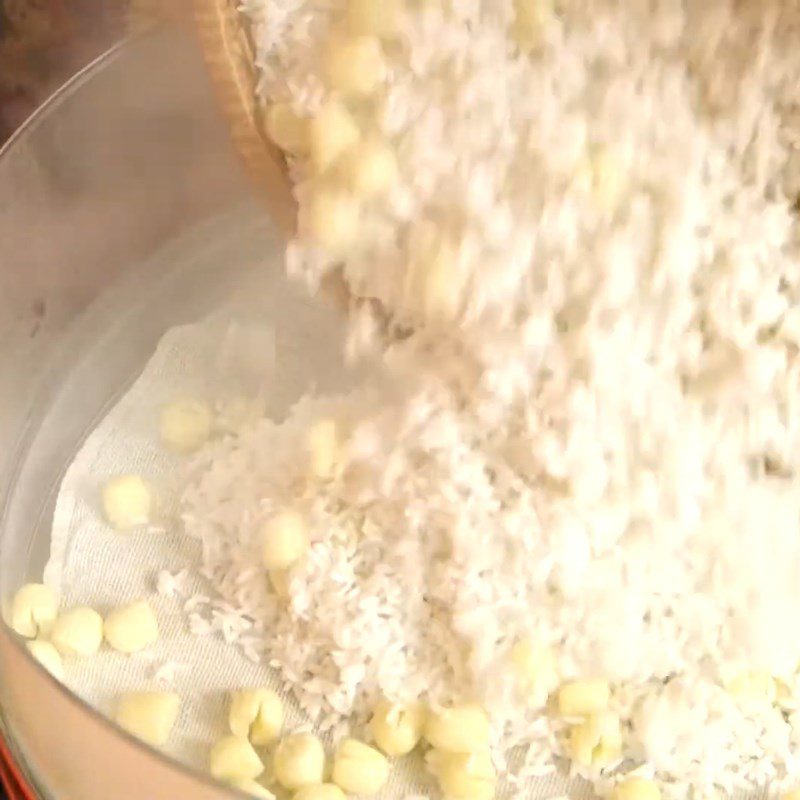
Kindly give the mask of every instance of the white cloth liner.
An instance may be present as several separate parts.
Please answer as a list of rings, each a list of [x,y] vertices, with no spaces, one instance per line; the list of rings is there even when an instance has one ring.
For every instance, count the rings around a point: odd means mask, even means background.
[[[67,663],[67,682],[71,689],[105,713],[112,713],[116,695],[129,690],[170,689],[182,695],[182,711],[168,749],[177,759],[204,769],[211,743],[226,733],[227,692],[237,687],[267,685],[280,689],[269,668],[251,663],[236,649],[215,636],[194,636],[188,629],[183,603],[194,594],[213,595],[194,571],[199,567],[199,545],[183,534],[176,516],[182,459],[163,450],[158,443],[157,421],[160,405],[179,395],[201,396],[216,401],[242,393],[252,396],[262,389],[269,415],[279,419],[312,386],[328,390],[346,388],[342,362],[343,330],[337,313],[308,301],[301,291],[277,277],[266,288],[264,307],[253,312],[253,287],[244,287],[239,296],[203,321],[168,331],[139,378],[88,437],[68,469],[59,492],[53,519],[51,556],[44,579],[59,591],[63,606],[90,605],[104,614],[115,606],[146,597],[156,610],[161,630],[160,641],[147,653],[127,657],[104,647],[96,657]],[[158,517],[149,529],[120,534],[110,529],[99,511],[100,488],[110,475],[138,472],[153,485],[157,495]],[[398,763],[382,796],[393,797],[433,793],[418,762],[411,758]],[[587,795],[588,789],[554,774],[523,787],[523,796],[549,798],[564,795],[570,787],[572,799]],[[157,592],[157,577],[162,569],[175,573],[189,570],[177,596],[168,599]],[[307,723],[291,700],[287,700],[287,730]]]

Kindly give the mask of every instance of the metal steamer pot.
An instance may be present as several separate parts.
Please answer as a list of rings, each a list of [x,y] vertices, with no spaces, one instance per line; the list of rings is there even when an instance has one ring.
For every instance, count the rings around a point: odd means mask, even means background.
[[[0,494],[0,593],[5,608],[16,589],[28,580],[39,580],[48,555],[51,515],[58,485],[67,464],[88,431],[146,361],[163,332],[175,323],[194,319],[212,307],[216,289],[235,277],[235,261],[218,252],[198,283],[174,280],[151,258],[191,231],[250,201],[250,190],[231,153],[228,130],[216,114],[197,44],[179,33],[160,31],[118,46],[84,70],[45,104],[0,152]],[[0,698],[4,767],[0,772],[12,796],[63,800],[203,800],[242,796],[138,743],[48,675],[5,624],[0,624]],[[117,326],[113,357],[99,363],[90,346],[99,332]]]

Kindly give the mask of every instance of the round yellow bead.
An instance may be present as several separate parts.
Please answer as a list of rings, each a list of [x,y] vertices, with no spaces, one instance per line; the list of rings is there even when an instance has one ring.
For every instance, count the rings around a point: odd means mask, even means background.
[[[489,745],[489,719],[484,710],[476,704],[463,704],[428,712],[424,730],[425,739],[434,747],[448,752],[465,753],[472,753],[483,750]]]
[[[334,759],[332,778],[333,782],[346,792],[353,794],[370,796],[377,793],[383,786],[388,778],[389,770],[389,764],[384,755],[377,750],[365,744],[354,739],[345,739],[339,746]]]
[[[280,742],[275,751],[273,758],[273,765],[276,779],[285,789],[296,790],[308,786],[322,783],[325,763],[325,755],[323,745],[317,737],[310,733],[297,733],[286,737]]]

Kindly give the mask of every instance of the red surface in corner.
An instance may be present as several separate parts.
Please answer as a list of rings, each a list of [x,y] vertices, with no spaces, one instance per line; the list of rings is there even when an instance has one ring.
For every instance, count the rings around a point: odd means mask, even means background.
[[[27,785],[4,740],[0,737],[0,784],[4,789],[6,800],[37,800],[35,793]]]

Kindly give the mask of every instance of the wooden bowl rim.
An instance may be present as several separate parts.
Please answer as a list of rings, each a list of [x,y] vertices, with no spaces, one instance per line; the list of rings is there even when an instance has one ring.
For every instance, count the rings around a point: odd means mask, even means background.
[[[233,142],[244,163],[246,170],[255,181],[274,219],[285,232],[293,233],[296,223],[296,207],[283,155],[265,134],[262,108],[257,97],[257,76],[255,64],[255,51],[249,25],[236,0],[194,0],[193,7],[194,28],[214,87],[219,106],[229,126]]]

